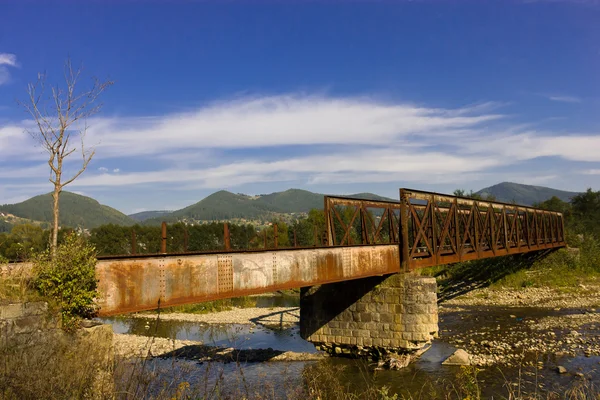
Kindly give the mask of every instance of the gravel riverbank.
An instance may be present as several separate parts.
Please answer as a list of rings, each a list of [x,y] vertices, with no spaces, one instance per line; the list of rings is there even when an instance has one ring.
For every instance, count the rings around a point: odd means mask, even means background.
[[[600,308],[600,285],[587,285],[581,284],[576,287],[570,288],[523,288],[517,289],[505,288],[500,290],[487,288],[480,288],[441,303],[442,307],[447,305],[452,306],[468,305],[473,306],[529,307],[564,308]]]
[[[160,319],[166,321],[170,320],[175,321],[181,321],[196,322],[210,324],[258,324],[273,328],[282,327],[287,327],[299,323],[300,309],[297,307],[274,307],[270,308],[235,308],[231,310],[213,313],[204,314],[182,313],[166,313],[160,314]],[[156,319],[159,315],[150,313],[140,313],[131,315],[135,318]]]
[[[600,287],[593,285],[581,285],[573,288],[549,288],[495,289],[483,288],[441,303],[439,308],[441,335],[441,339],[468,352],[474,364],[482,366],[497,364],[512,365],[532,365],[539,362],[538,358],[543,356],[554,361],[562,357],[600,357]]]

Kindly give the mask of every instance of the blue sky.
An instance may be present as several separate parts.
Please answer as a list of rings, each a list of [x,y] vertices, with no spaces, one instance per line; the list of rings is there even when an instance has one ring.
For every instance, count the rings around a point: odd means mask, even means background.
[[[104,109],[88,121],[87,145],[96,147],[96,155],[85,173],[66,189],[93,197],[124,212],[182,208],[221,188],[250,194],[268,193],[294,187],[325,193],[339,194],[369,191],[396,198],[400,187],[450,192],[456,188],[477,189],[504,181],[541,185],[576,191],[600,187],[600,2],[596,1],[353,1],[152,1],[70,1],[66,2],[0,1],[0,203],[12,203],[51,190],[46,156],[25,131],[32,122],[15,100],[26,100],[26,87],[44,70],[50,83],[59,83],[66,57],[84,68],[83,77],[111,78],[116,82],[103,96]],[[73,157],[66,169],[75,170],[81,160]]]

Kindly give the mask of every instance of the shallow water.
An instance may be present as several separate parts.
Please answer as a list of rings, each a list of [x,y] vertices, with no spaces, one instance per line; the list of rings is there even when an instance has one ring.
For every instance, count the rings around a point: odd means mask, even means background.
[[[457,338],[484,340],[506,340],[507,335],[535,335],[540,333],[531,329],[527,322],[536,321],[548,316],[559,316],[581,313],[582,310],[568,309],[558,310],[534,308],[466,307],[453,309],[448,307],[440,316],[440,337],[422,357],[401,371],[376,370],[374,365],[366,361],[341,358],[331,358],[324,361],[334,370],[341,369],[336,375],[349,390],[359,392],[373,385],[390,387],[390,391],[418,398],[431,398],[435,395],[441,396],[459,388],[457,382],[469,381],[469,376],[456,379],[462,373],[460,367],[440,365],[442,361],[455,351]],[[587,357],[581,353],[571,356],[544,352],[527,354],[525,360],[534,364],[526,366],[495,366],[479,368],[477,380],[485,398],[502,396],[508,397],[511,390],[516,390],[515,383],[520,383],[520,387],[530,393],[546,393],[550,391],[561,391],[583,381],[600,382],[600,356]],[[230,324],[224,325],[212,325],[174,321],[163,321],[147,330],[145,319],[119,317],[107,319],[117,333],[131,333],[189,340],[198,340],[207,344],[244,349],[271,348],[275,350],[303,352],[315,352],[315,347],[300,337],[298,326],[281,330],[273,330],[266,327]],[[212,363],[212,369],[221,371],[229,386],[235,381],[239,382],[239,367],[243,368],[246,383],[269,390],[276,390],[282,397],[290,385],[301,385],[301,372],[313,362],[273,362],[269,363],[249,363],[241,366]],[[207,365],[181,360],[182,365],[186,365],[188,381],[199,381]],[[600,324],[587,324],[578,329],[582,337],[600,339]],[[565,339],[568,329],[554,329],[557,340]],[[264,299],[256,302],[263,307],[274,307],[273,300]],[[174,361],[162,360],[152,360],[157,366],[167,367]],[[557,365],[565,366],[569,372],[561,375],[556,372]],[[267,381],[273,382],[273,387],[264,386]],[[577,376],[577,372],[583,373],[583,377]],[[514,349],[523,352],[527,349]]]

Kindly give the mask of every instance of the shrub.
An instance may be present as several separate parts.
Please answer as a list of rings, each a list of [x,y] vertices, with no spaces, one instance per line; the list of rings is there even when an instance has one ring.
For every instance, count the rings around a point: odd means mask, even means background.
[[[59,245],[55,257],[51,257],[49,250],[44,251],[35,257],[33,261],[36,275],[34,286],[42,296],[46,297],[59,308],[62,315],[63,329],[72,330],[78,327],[80,319],[94,316],[98,310],[95,303],[97,283],[95,275],[96,255],[95,248],[85,242],[75,234],[71,234],[66,238],[65,242]]]

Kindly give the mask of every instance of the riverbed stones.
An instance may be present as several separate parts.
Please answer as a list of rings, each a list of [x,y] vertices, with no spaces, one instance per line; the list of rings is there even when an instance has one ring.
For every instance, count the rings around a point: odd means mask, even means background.
[[[442,363],[443,365],[464,366],[471,365],[470,356],[464,349],[458,349]]]
[[[567,369],[563,366],[558,366],[557,368],[557,372],[560,374],[564,374],[567,373]]]

